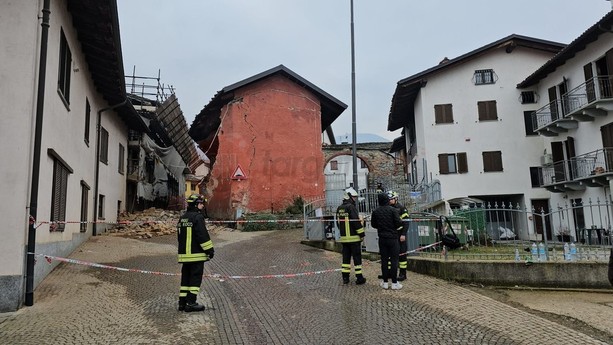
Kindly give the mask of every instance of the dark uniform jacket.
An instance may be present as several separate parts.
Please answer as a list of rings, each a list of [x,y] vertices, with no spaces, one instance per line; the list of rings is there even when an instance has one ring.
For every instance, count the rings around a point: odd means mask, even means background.
[[[337,220],[340,233],[340,243],[346,243],[359,242],[365,235],[365,231],[362,223],[359,219],[359,214],[355,205],[349,200],[344,200],[342,204],[337,209]]]
[[[401,204],[396,201],[397,202],[393,205],[399,212],[401,220],[403,220],[402,225],[403,223],[403,228],[400,235],[405,235],[406,237],[409,226],[409,222],[407,221],[409,217],[409,214],[407,209]]]
[[[181,263],[189,262],[208,261],[211,254],[215,255],[213,245],[205,225],[204,215],[200,212],[196,210],[187,210],[179,220],[177,225],[178,241],[178,262]]]
[[[386,195],[381,193],[378,197],[380,206],[373,211],[371,218],[371,223],[372,227],[376,228],[378,233],[379,238],[394,239],[399,239],[403,228],[403,224],[400,218],[399,211],[394,207],[388,204],[389,200]]]

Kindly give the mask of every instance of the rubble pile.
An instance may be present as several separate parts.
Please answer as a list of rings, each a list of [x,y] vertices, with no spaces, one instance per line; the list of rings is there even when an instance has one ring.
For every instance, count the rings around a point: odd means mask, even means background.
[[[155,208],[150,208],[143,211],[132,213],[123,213],[119,215],[116,225],[107,231],[109,235],[119,236],[137,239],[150,238],[157,236],[172,234],[176,233],[176,225],[182,212],[180,211],[173,211]]]
[[[150,208],[143,211],[132,213],[123,213],[119,215],[117,222],[113,227],[108,230],[106,234],[113,236],[118,236],[135,239],[145,239],[164,235],[175,234],[178,220],[184,211],[174,211],[155,208]],[[207,228],[210,233],[224,229],[221,225],[207,224]]]

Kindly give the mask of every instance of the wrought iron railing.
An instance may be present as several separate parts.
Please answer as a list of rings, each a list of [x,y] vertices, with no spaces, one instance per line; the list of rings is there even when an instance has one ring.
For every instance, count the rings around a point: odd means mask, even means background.
[[[612,80],[613,76],[599,76],[592,78],[569,91],[557,99],[547,104],[541,108],[535,111],[532,118],[533,122],[533,128],[540,129],[558,120],[569,116],[584,108],[593,102],[613,98],[613,85]]]
[[[576,156],[568,160],[560,161],[546,165],[542,167],[542,181],[543,185],[549,185],[583,179],[588,177],[605,173],[609,173],[613,172],[613,148],[603,148],[584,154]]]

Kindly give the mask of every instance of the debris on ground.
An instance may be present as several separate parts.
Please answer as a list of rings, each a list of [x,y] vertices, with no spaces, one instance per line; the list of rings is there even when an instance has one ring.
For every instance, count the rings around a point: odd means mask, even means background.
[[[107,230],[106,235],[123,237],[135,239],[145,239],[165,235],[176,234],[176,226],[179,218],[184,211],[175,211],[156,208],[150,208],[143,211],[139,211],[132,213],[121,213],[117,220],[117,224]],[[212,224],[207,224],[207,230],[210,232],[215,232],[225,228],[221,226]]]

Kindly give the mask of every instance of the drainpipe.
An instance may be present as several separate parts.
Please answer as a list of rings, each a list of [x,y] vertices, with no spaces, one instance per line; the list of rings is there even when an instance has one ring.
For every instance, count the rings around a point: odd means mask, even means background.
[[[41,42],[39,62],[39,77],[38,84],[34,142],[34,149],[32,167],[32,175],[29,210],[30,210],[26,259],[26,283],[25,306],[33,306],[34,274],[34,257],[36,241],[36,233],[35,222],[37,215],[37,205],[40,170],[40,161],[43,121],[46,68],[47,53],[50,10],[50,0],[44,0],[42,12],[41,33]]]
[[[97,234],[98,203],[99,197],[98,198],[99,188],[99,180],[100,158],[100,144],[101,122],[101,117],[103,112],[117,108],[127,104],[130,101],[126,98],[123,102],[106,108],[100,109],[97,113],[97,122],[96,126],[97,130],[96,146],[95,171],[94,194],[94,212],[93,225],[92,236],[96,236]]]

